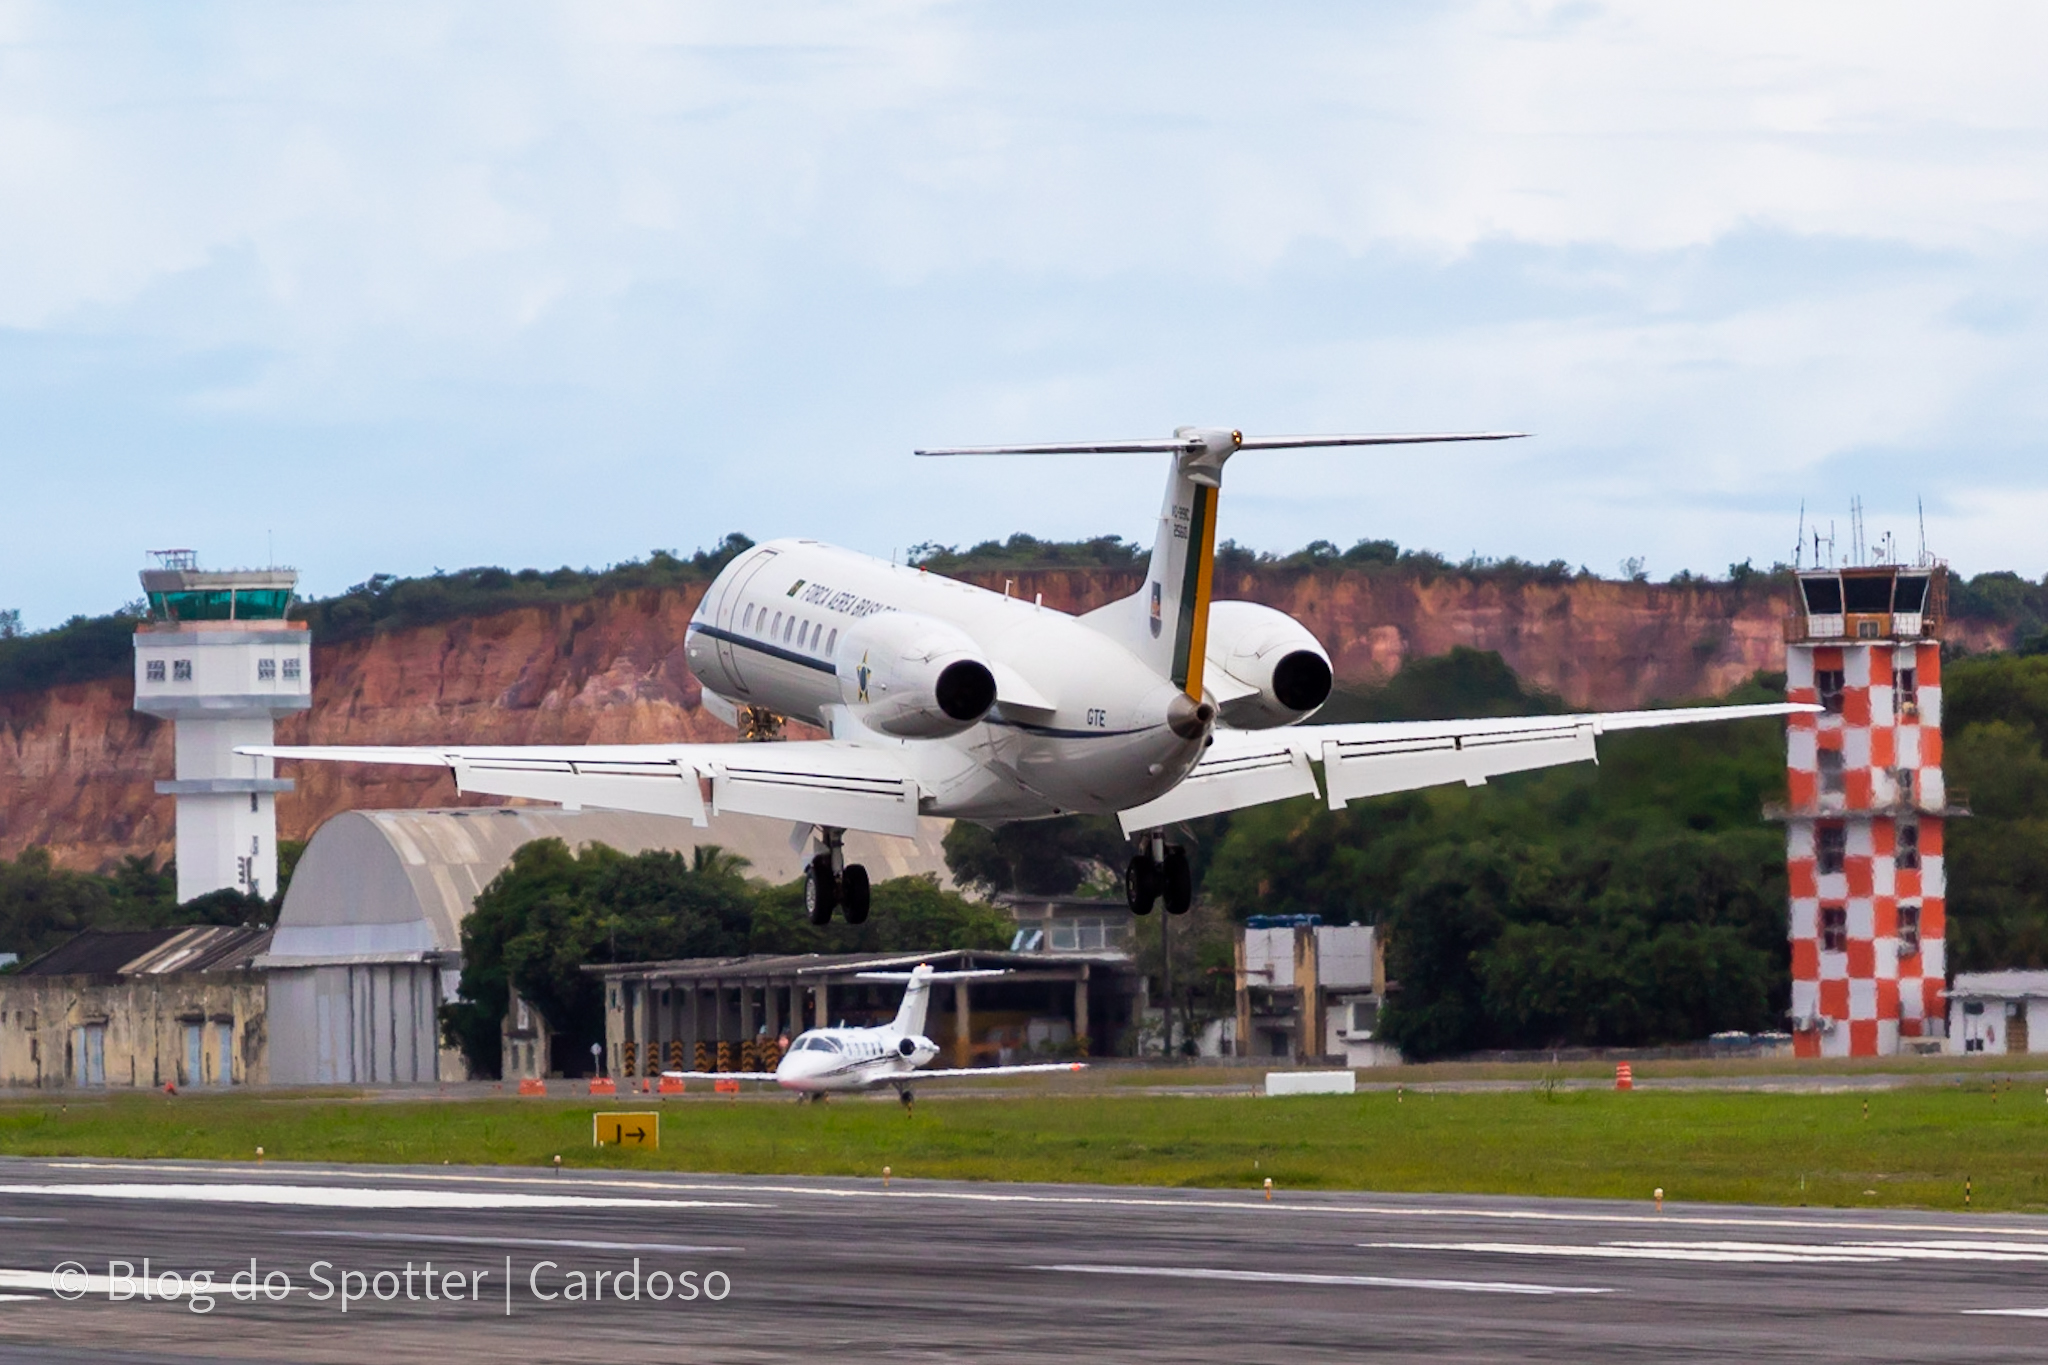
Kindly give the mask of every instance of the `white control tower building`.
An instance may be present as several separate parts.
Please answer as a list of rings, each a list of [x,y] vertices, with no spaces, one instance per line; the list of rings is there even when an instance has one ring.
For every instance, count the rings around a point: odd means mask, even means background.
[[[175,722],[175,780],[156,782],[156,792],[177,799],[176,838],[177,894],[180,902],[227,887],[268,897],[277,884],[275,795],[293,788],[292,780],[275,778],[272,760],[235,755],[236,746],[272,743],[275,718],[311,706],[310,637],[305,623],[286,620],[298,575],[290,569],[201,572],[190,550],[152,551],[160,566],[141,573],[151,619],[134,634],[136,710]]]

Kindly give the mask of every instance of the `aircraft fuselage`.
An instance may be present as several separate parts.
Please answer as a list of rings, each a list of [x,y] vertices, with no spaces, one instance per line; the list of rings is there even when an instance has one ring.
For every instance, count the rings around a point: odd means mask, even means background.
[[[1184,693],[1117,641],[1082,618],[976,586],[814,541],[778,540],[751,548],[727,566],[709,588],[689,627],[687,658],[702,686],[729,702],[817,725],[839,738],[902,746],[917,768],[924,813],[991,821],[1036,818],[1065,813],[1114,813],[1171,791],[1197,760],[1207,740],[1207,724],[1190,729]],[[934,646],[963,637],[994,672],[999,700],[978,721],[953,734],[927,739],[893,739],[862,723],[875,681],[894,661],[926,646],[892,644],[885,659],[873,644],[881,617],[915,618],[890,624],[893,642],[924,628]]]

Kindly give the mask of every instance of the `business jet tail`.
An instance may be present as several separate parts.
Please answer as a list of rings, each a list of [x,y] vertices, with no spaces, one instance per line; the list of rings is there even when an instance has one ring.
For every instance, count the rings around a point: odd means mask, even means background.
[[[904,995],[895,1020],[895,1027],[901,1036],[921,1036],[924,1030],[929,1001],[929,987],[933,983],[1008,975],[1005,969],[988,969],[936,972],[927,964],[921,964],[909,972],[859,972],[855,979],[877,981],[901,981],[906,983]]]
[[[921,456],[1165,453],[1174,456],[1145,585],[1136,595],[1104,606],[1082,618],[1133,651],[1198,703],[1203,697],[1203,673],[1213,576],[1217,505],[1224,462],[1239,451],[1393,445],[1514,439],[1527,433],[1509,432],[1247,436],[1236,430],[1181,427],[1172,438],[1003,446],[936,448],[916,451]]]

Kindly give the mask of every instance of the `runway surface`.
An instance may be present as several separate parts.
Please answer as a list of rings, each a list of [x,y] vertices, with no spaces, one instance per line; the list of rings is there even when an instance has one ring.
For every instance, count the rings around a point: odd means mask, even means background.
[[[56,1361],[499,1361],[1026,1360],[1907,1360],[2036,1361],[2048,1354],[2048,1219],[1849,1211],[1408,1196],[1200,1191],[580,1172],[0,1159],[0,1358]]]

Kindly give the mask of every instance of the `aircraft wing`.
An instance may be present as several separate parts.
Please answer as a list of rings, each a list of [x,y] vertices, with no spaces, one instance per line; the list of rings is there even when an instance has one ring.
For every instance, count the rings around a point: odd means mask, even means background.
[[[1057,1072],[1077,1072],[1088,1068],[1086,1063],[1071,1062],[946,1069],[917,1069],[897,1076],[883,1077],[884,1082],[895,1083],[933,1078],[970,1077],[982,1077],[1028,1073]]]
[[[778,1077],[772,1072],[731,1072],[665,1071],[660,1073],[660,1079],[719,1081],[726,1080],[774,1083]]]
[[[904,837],[916,835],[920,790],[899,749],[834,740],[763,743],[652,745],[473,747],[335,747],[245,746],[238,753],[275,759],[399,764],[448,768],[460,791],[555,802],[569,808],[592,807],[679,816],[705,826],[708,814],[741,813]],[[708,813],[703,788],[709,783]]]
[[[1239,808],[1320,792],[1312,765],[1322,765],[1323,793],[1334,811],[1359,798],[1458,782],[1477,787],[1493,776],[1573,762],[1597,760],[1596,737],[1615,731],[1818,712],[1818,705],[1766,704],[1550,716],[1285,727],[1260,731],[1218,730],[1200,762],[1174,790],[1148,804],[1119,813],[1127,834]]]

